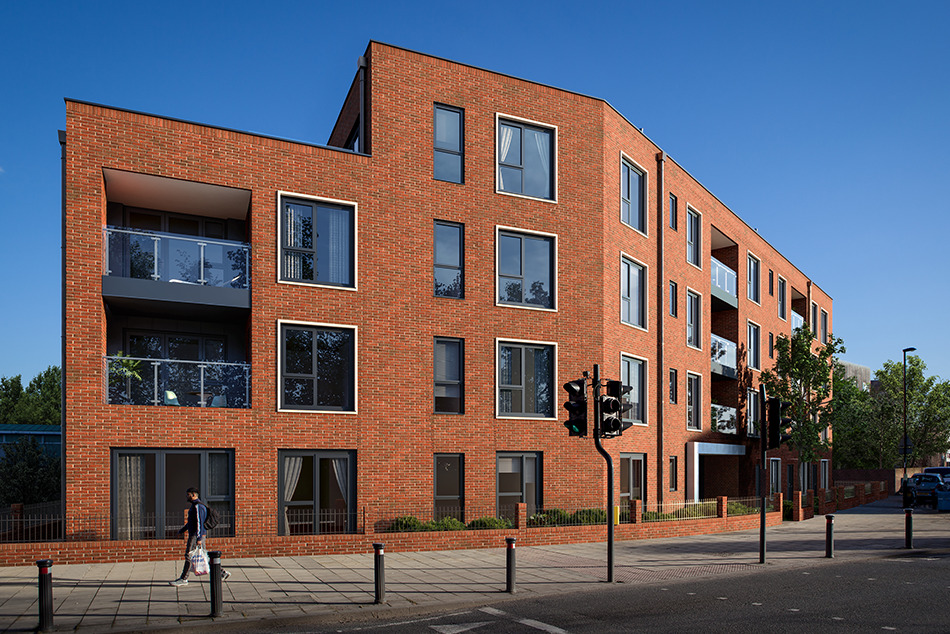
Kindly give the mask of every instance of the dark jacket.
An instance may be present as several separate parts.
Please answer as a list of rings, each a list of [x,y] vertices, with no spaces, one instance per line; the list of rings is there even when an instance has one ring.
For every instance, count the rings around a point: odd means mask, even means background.
[[[192,501],[188,513],[186,524],[179,530],[179,535],[187,531],[189,538],[197,535],[197,540],[203,540],[206,535],[206,531],[204,525],[207,513],[207,507],[198,499]]]

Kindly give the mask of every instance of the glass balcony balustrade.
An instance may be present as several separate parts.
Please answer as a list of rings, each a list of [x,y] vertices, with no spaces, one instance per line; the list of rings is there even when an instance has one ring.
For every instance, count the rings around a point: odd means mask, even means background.
[[[105,255],[105,275],[111,276],[240,289],[249,288],[249,245],[239,242],[203,238],[109,226],[104,229]]]
[[[733,342],[712,333],[711,338],[711,360],[713,364],[718,364],[724,368],[730,368],[734,374],[737,367],[737,345]]]
[[[733,297],[737,297],[737,276],[736,272],[712,256],[711,261],[711,281],[712,285],[724,291]]]
[[[142,358],[122,356],[106,356],[105,361],[108,384],[108,404],[114,404],[246,408],[250,408],[250,364],[238,363]]]
[[[713,404],[711,406],[711,417],[713,430],[723,433],[736,434],[736,416],[737,412],[736,408]]]
[[[794,311],[791,311],[791,327],[793,331],[799,328],[804,325],[804,318],[800,315]]]

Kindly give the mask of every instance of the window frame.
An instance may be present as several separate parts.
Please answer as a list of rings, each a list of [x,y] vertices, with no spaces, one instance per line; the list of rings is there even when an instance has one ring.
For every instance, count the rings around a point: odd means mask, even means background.
[[[315,287],[353,291],[358,291],[359,268],[358,264],[359,244],[359,207],[358,202],[279,190],[276,193],[277,213],[276,232],[277,255],[276,270],[276,282],[280,284],[296,285],[308,287]],[[352,235],[350,241],[350,250],[351,284],[337,284],[320,281],[305,281],[284,277],[284,257],[285,253],[284,238],[284,231],[285,225],[283,204],[285,199],[296,200],[303,204],[309,204],[317,207],[321,205],[340,208],[349,208],[351,212]],[[316,244],[312,250],[316,254]],[[305,251],[303,248],[296,251]]]
[[[558,412],[555,406],[556,394],[555,386],[558,380],[558,358],[557,354],[558,346],[557,342],[528,340],[497,337],[495,341],[495,419],[547,420],[557,420]],[[516,384],[501,384],[501,358],[502,347],[506,345],[523,349],[528,348],[551,348],[552,357],[551,396],[551,410],[549,416],[527,414],[523,412],[505,413],[501,411],[501,395],[503,389],[521,388],[522,392],[522,410],[524,403],[524,393],[527,389],[524,380],[524,366],[522,362],[522,373],[520,386]]]
[[[748,388],[746,402],[746,436],[752,438],[760,438],[759,428],[760,416],[758,395],[759,397],[759,391]]]
[[[769,458],[769,494],[773,495],[782,491],[781,484],[782,473],[781,472],[782,462],[780,458]]]
[[[761,370],[761,326],[757,323],[747,319],[747,364],[750,369]]]
[[[315,531],[308,533],[293,533],[288,530],[286,509],[292,500],[286,500],[284,494],[286,490],[284,460],[289,457],[312,457],[314,462],[314,498],[310,503],[316,519],[320,510],[319,489],[320,468],[319,461],[323,459],[346,459],[347,490],[342,493],[347,497],[344,501],[347,506],[344,533],[351,534],[356,532],[357,522],[357,488],[356,483],[357,467],[356,463],[357,452],[353,450],[319,449],[295,449],[277,449],[277,469],[278,501],[277,510],[278,536],[334,534],[340,534],[336,531],[324,532],[319,531],[321,521],[314,521]],[[290,506],[303,506],[306,502],[301,502]]]
[[[648,277],[648,269],[647,265],[621,251],[620,258],[620,323],[648,332],[649,296],[647,291]],[[639,296],[636,300],[636,307],[638,308],[636,322],[624,321],[624,309],[625,301],[634,302],[634,298],[625,296],[624,287],[630,288],[630,274],[639,269]]]
[[[675,455],[669,455],[669,469],[668,473],[669,479],[669,491],[674,492],[678,490],[678,457]]]
[[[769,358],[774,360],[774,333],[769,331]]]
[[[498,112],[495,112],[495,193],[557,204],[558,200],[558,148],[559,142],[557,126]],[[501,188],[502,183],[501,172],[502,164],[500,150],[500,127],[503,122],[522,129],[522,143],[524,138],[524,129],[529,128],[550,132],[552,141],[551,154],[551,180],[550,184],[552,196],[548,198],[534,196],[527,194],[507,191]],[[522,156],[520,165],[504,164],[508,167],[516,167],[522,170],[522,190],[524,179],[524,160]]]
[[[277,340],[277,365],[276,400],[278,412],[308,412],[324,414],[358,414],[359,338],[358,327],[354,325],[336,324],[290,320],[277,320],[276,336]],[[351,345],[352,365],[349,383],[350,387],[350,399],[352,403],[352,409],[344,409],[318,406],[312,407],[285,407],[283,398],[285,373],[283,368],[285,349],[284,331],[288,328],[319,330],[347,330],[352,331]],[[314,353],[314,364],[318,356]]]
[[[696,432],[703,432],[703,426],[702,415],[703,405],[702,382],[702,375],[697,373],[687,371],[687,401],[686,406],[687,410],[686,423],[686,427],[687,431]],[[698,390],[698,395],[694,394],[694,380]],[[691,417],[698,420],[698,425],[695,420],[691,424]]]
[[[620,155],[620,215],[621,223],[643,235],[648,236],[648,226],[649,222],[647,211],[649,207],[648,197],[649,187],[649,172],[621,150]],[[629,170],[639,174],[639,190],[636,196],[638,201],[637,218],[637,224],[624,220],[623,215],[624,202],[629,202],[631,211],[629,220],[633,221],[633,195],[628,199],[623,198],[623,193],[625,185],[625,170]]]
[[[820,323],[821,335],[820,340],[823,345],[827,345],[828,341],[829,330],[828,326],[829,316],[828,312],[821,308],[820,313]]]
[[[465,358],[464,339],[455,337],[435,336],[433,340],[433,414],[461,415],[465,413],[465,383],[464,378]],[[454,343],[458,345],[458,357],[459,361],[458,374],[459,378],[457,381],[439,377],[436,362],[436,349],[439,343]],[[459,391],[459,407],[457,411],[447,410],[440,410],[438,406],[439,398],[437,394],[439,386],[457,386]]]
[[[774,274],[773,269],[769,268],[768,285],[768,292],[770,296],[773,296],[773,286]]]
[[[761,305],[761,259],[756,256],[751,252],[747,252],[747,298],[757,305]]]
[[[441,220],[433,220],[433,296],[448,299],[465,299],[465,248],[464,223]],[[438,260],[437,242],[436,235],[440,226],[450,228],[455,228],[458,230],[459,242],[458,266],[447,264],[440,264]],[[445,270],[458,270],[460,282],[460,288],[458,296],[437,293],[437,280],[436,271],[440,269]]]
[[[687,225],[685,234],[686,246],[686,259],[688,263],[702,270],[703,266],[702,257],[703,253],[702,246],[702,213],[687,204]],[[693,250],[696,254],[696,262],[692,260]],[[694,219],[695,221],[695,231],[697,235],[693,237],[694,229]]]
[[[552,312],[558,312],[558,235],[550,233],[523,229],[500,225],[495,225],[495,305],[501,307]],[[504,235],[521,238],[521,266],[522,294],[524,298],[525,261],[524,252],[524,237],[547,240],[551,246],[551,264],[549,273],[551,281],[552,306],[550,308],[536,304],[520,303],[501,301],[501,239]]]
[[[521,503],[526,504],[528,516],[532,515],[539,509],[543,509],[543,452],[528,452],[496,451],[495,478],[495,502],[497,515],[502,517],[500,498],[502,494],[500,489],[499,460],[503,458],[519,459],[521,463]],[[528,501],[525,488],[526,480],[525,476],[527,472],[525,468],[525,460],[533,457],[535,461],[534,479],[535,487],[534,501]],[[512,494],[505,492],[508,496]]]
[[[811,322],[810,326],[813,335],[813,339],[817,340],[819,336],[818,325],[818,310],[819,308],[817,303],[811,301]]]
[[[464,108],[457,107],[446,104],[435,102],[433,105],[433,180],[458,184],[465,184],[465,113]],[[438,128],[438,110],[449,112],[456,112],[459,116],[459,128],[458,132],[459,140],[459,148],[457,151],[452,149],[439,147],[437,142]],[[441,153],[459,157],[459,180],[454,180],[436,177],[436,154]]]
[[[670,279],[668,293],[669,313],[670,317],[678,318],[678,286],[676,282]]]
[[[669,226],[673,231],[678,231],[678,199],[673,193],[669,193],[668,202]]]
[[[787,321],[788,314],[787,295],[787,280],[781,276],[778,276],[778,282],[777,286],[778,288],[777,309],[779,318],[784,321]]]
[[[703,349],[702,345],[704,337],[702,328],[703,300],[703,295],[687,286],[686,301],[687,314],[685,322],[686,328],[686,342],[687,346],[693,349],[699,350]],[[691,333],[695,329],[698,345],[691,341]],[[697,308],[693,312],[691,301],[691,297],[696,298],[696,304]],[[694,312],[698,314],[698,319],[690,319]]]
[[[459,520],[464,522],[465,512],[465,453],[437,452],[433,454],[433,517],[437,520],[447,516],[452,516]],[[458,462],[458,496],[439,495],[439,458],[456,458]],[[439,501],[457,501],[458,514],[456,515],[439,508]]]
[[[678,372],[676,368],[669,368],[669,404],[678,404]]]
[[[624,414],[623,421],[633,425],[646,427],[649,425],[647,399],[649,384],[648,359],[621,351],[620,358],[620,379],[624,385],[629,385],[635,389],[624,395],[624,402],[634,404],[634,407]],[[635,364],[639,366],[639,387],[627,382],[629,378],[628,368]],[[639,403],[632,401],[632,394],[638,390]],[[640,419],[632,417],[632,413],[639,409]]]

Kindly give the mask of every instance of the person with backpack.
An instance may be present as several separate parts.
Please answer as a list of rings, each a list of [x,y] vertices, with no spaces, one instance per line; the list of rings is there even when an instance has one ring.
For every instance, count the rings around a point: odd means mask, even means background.
[[[199,498],[199,489],[192,487],[187,490],[186,495],[188,501],[191,505],[188,511],[187,520],[184,526],[178,531],[179,535],[187,534],[187,540],[185,552],[185,562],[180,576],[168,584],[178,587],[188,585],[188,578],[191,567],[190,553],[199,546],[206,545],[205,539],[207,534],[207,530],[216,527],[220,518],[214,509],[209,509]],[[221,567],[221,580],[227,580],[231,573]]]

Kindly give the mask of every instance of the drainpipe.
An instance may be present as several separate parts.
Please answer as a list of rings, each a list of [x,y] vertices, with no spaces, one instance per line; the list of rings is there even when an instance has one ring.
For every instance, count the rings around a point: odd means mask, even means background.
[[[367,64],[365,56],[360,56],[358,61],[359,73],[359,143],[357,151],[365,154],[366,144],[365,95],[365,80]]]
[[[664,438],[665,388],[668,384],[668,378],[664,379],[665,371],[664,358],[665,336],[665,318],[667,311],[664,307],[665,288],[667,288],[664,263],[665,245],[664,232],[665,228],[664,211],[666,197],[664,183],[666,153],[661,150],[657,155],[658,168],[657,173],[657,211],[658,215],[657,246],[657,339],[657,416],[656,432],[657,436],[657,471],[658,503],[664,501],[666,487],[664,481],[665,466],[664,455]]]
[[[60,130],[57,135],[61,146],[61,213],[62,217],[61,228],[61,394],[60,413],[61,438],[60,445],[61,487],[61,516],[65,519],[65,510],[66,494],[65,479],[66,445],[65,441],[66,403],[66,388],[65,384],[66,370],[66,234],[66,131]]]

